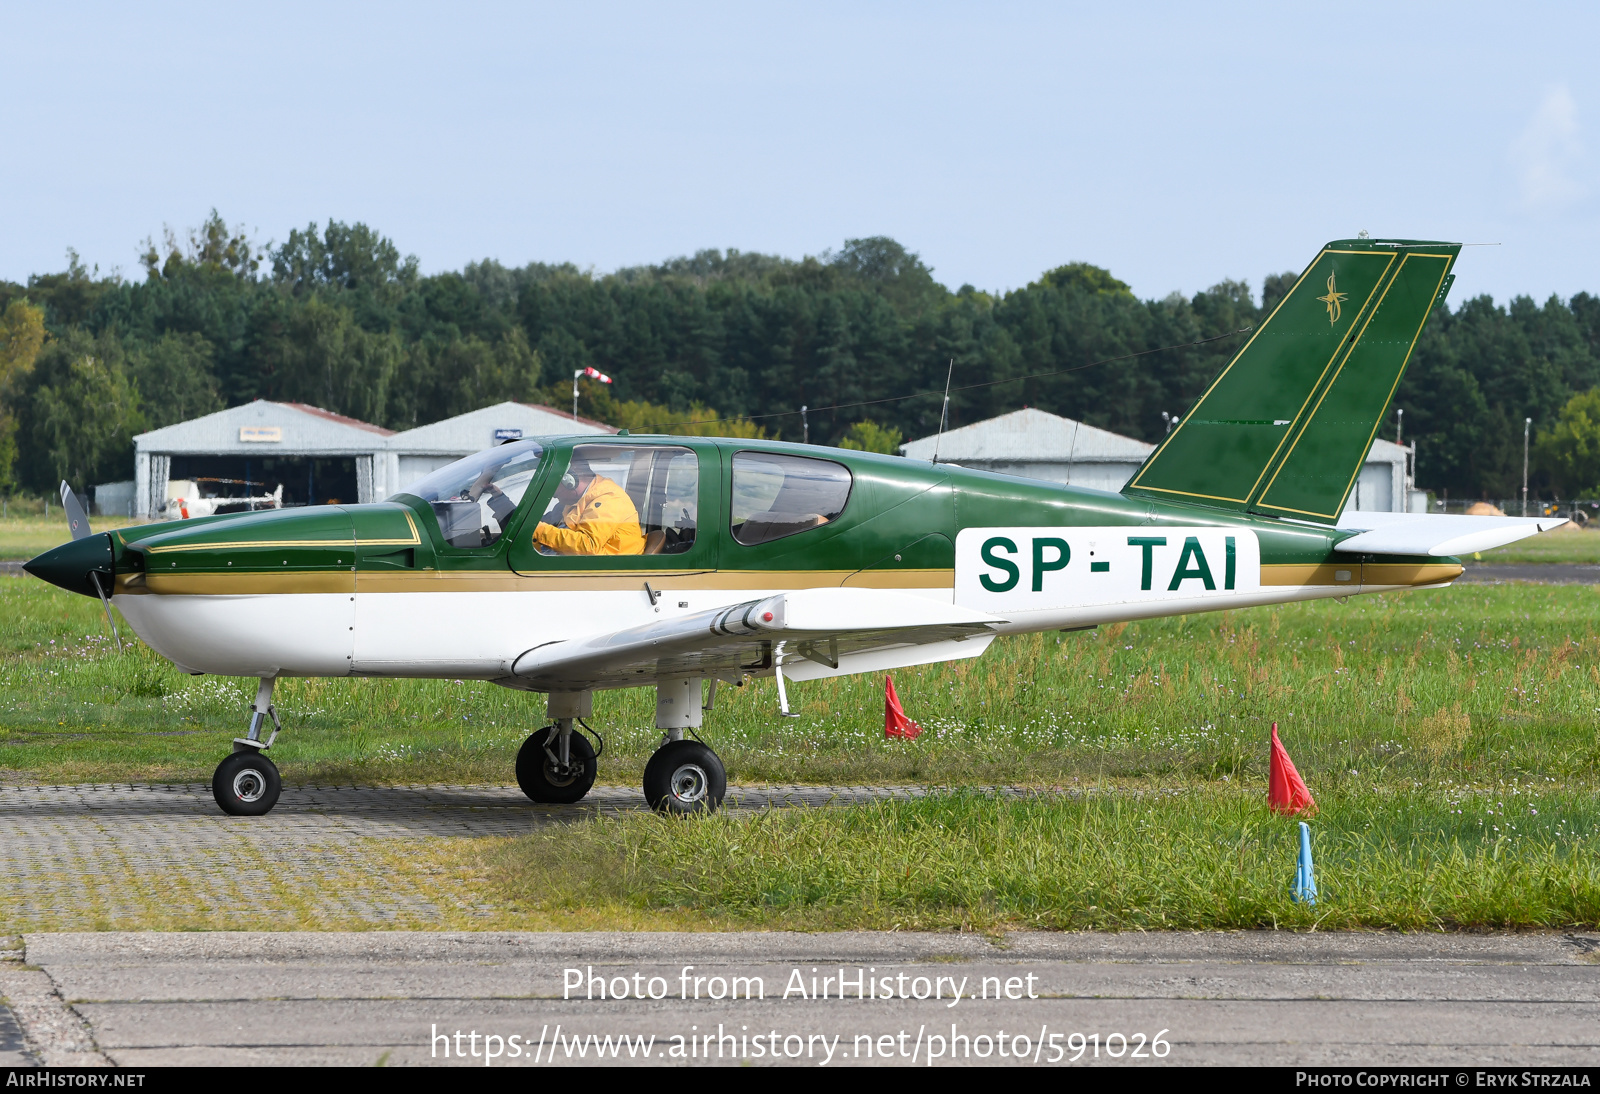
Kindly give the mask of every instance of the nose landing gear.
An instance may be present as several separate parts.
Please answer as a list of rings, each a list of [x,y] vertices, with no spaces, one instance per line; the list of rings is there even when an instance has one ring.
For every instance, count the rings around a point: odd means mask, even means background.
[[[276,681],[275,676],[261,679],[252,709],[251,723],[246,737],[234,739],[234,753],[219,763],[212,778],[213,797],[224,813],[235,816],[263,816],[274,807],[281,793],[281,778],[275,764],[263,754],[270,748],[281,728],[271,697]],[[260,737],[263,725],[269,718],[274,726],[271,735],[263,742]]]

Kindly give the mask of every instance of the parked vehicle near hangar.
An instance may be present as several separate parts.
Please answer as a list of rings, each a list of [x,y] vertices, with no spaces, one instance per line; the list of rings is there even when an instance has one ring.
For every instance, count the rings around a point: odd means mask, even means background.
[[[519,785],[536,802],[576,802],[596,780],[596,751],[582,731],[597,689],[654,686],[663,742],[645,770],[644,793],[654,808],[685,812],[716,808],[726,781],[716,754],[693,736],[719,685],[773,675],[785,715],[789,682],[979,656],[998,634],[1090,627],[1100,623],[1447,584],[1463,571],[1455,557],[1555,527],[1561,520],[1341,512],[1431,307],[1446,295],[1459,244],[1350,239],[1326,245],[1280,304],[1119,494],[1105,493],[894,457],[776,442],[659,436],[561,437],[514,441],[448,465],[383,503],[254,513],[86,534],[28,563],[30,573],[82,594],[108,596],[149,646],[188,672],[259,677],[251,724],[214,775],[216,801],[229,814],[262,815],[278,800],[279,774],[265,754],[277,735],[272,689],[281,676],[467,677],[548,695],[549,724],[526,741],[515,764]]]

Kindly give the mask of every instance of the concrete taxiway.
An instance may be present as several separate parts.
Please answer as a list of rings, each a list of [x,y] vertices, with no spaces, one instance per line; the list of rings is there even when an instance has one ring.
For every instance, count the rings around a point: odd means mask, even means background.
[[[148,1066],[164,1064],[485,1064],[484,1048],[496,1048],[495,1066],[591,1064],[609,1064],[755,1063],[876,1064],[945,1063],[1068,1063],[1083,1033],[1082,1064],[1600,1065],[1600,938],[1550,935],[1501,936],[1247,933],[961,935],[896,933],[574,934],[371,932],[319,933],[213,933],[72,933],[28,935],[23,958],[0,966],[0,989],[26,1000],[18,1015],[32,1051],[47,1061]],[[861,976],[892,998],[857,998]],[[721,999],[736,976],[755,998]],[[589,998],[591,977],[608,982],[608,998]],[[681,1062],[670,1054],[679,1045],[697,1055]]]
[[[0,1066],[32,1060],[55,1064],[294,1063],[483,1064],[487,1044],[499,1066],[604,1063],[773,1063],[927,1063],[1000,1063],[1037,1062],[1072,1063],[1074,1033],[1083,1035],[1080,1064],[1239,1063],[1287,1064],[1600,1065],[1600,939],[1588,935],[1190,934],[1016,934],[1003,937],[910,933],[574,934],[439,930],[446,912],[475,922],[445,879],[385,869],[397,856],[424,858],[457,839],[531,832],[546,825],[645,808],[636,788],[599,788],[581,807],[533,807],[512,787],[287,788],[275,813],[252,821],[220,816],[203,785],[0,788],[0,904],[12,935],[0,939]],[[924,792],[914,787],[741,787],[729,805],[740,810],[845,804]],[[569,969],[627,982],[628,998],[563,998]],[[351,925],[363,930],[224,932],[246,915],[269,927]],[[856,999],[852,981],[891,978],[890,998]],[[757,999],[728,999],[735,976],[762,984]],[[681,998],[685,965],[704,980],[700,998]],[[688,1038],[721,1033],[709,1056]],[[117,929],[164,922],[184,930],[156,932]]]

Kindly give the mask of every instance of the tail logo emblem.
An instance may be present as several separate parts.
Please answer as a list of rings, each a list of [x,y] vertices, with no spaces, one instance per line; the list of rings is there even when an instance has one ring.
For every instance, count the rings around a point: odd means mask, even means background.
[[[1327,283],[1328,291],[1327,295],[1316,298],[1319,302],[1325,303],[1328,309],[1330,325],[1336,324],[1341,315],[1341,304],[1347,298],[1348,294],[1341,293],[1336,290],[1335,274],[1330,273]]]

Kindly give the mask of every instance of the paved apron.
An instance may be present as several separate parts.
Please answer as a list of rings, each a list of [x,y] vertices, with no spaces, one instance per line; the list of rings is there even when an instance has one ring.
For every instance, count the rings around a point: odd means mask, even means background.
[[[217,810],[209,785],[0,787],[0,935],[35,930],[107,929],[151,923],[152,908],[180,904],[193,914],[226,917],[241,909],[295,923],[319,917],[332,924],[419,927],[440,924],[440,910],[433,894],[390,875],[379,884],[359,883],[372,875],[374,841],[394,847],[446,838],[521,835],[551,824],[647,808],[637,788],[597,787],[577,806],[533,805],[516,787],[450,786],[371,788],[285,787],[279,805],[265,818],[232,818]],[[727,802],[732,809],[859,803],[925,793],[921,787],[779,787],[731,789]]]
[[[43,970],[78,1029],[64,1031],[66,1048],[126,1066],[169,1064],[484,1064],[485,1035],[499,1037],[497,1066],[546,1065],[553,1044],[558,1065],[590,1063],[611,1044],[606,1063],[670,1064],[675,1034],[702,1054],[686,1063],[735,1064],[784,1062],[840,1064],[925,1063],[931,1047],[961,1063],[1014,1063],[1026,1037],[1026,1062],[1049,1062],[1072,1032],[1086,1036],[1083,1064],[1435,1064],[1445,1066],[1600,1064],[1600,968],[1584,959],[1598,940],[1548,935],[1507,936],[1244,933],[1016,934],[996,943],[979,936],[898,933],[576,934],[359,932],[355,933],[116,933],[27,935],[26,959]],[[917,995],[938,979],[943,998],[857,999],[856,970]],[[626,988],[629,998],[563,998],[564,984],[592,976]],[[760,977],[765,998],[707,999],[733,977]],[[836,976],[845,970],[846,997],[811,998],[813,977]],[[1167,1055],[1130,1058],[1160,1031]],[[618,1047],[622,1038],[655,1038],[640,1057]],[[680,1000],[686,964],[703,997]],[[951,984],[965,982],[967,995],[951,1006]],[[634,984],[667,998],[635,1000]],[[982,983],[992,998],[970,998]]]
[[[350,884],[370,870],[372,848],[436,847],[441,837],[509,835],[584,816],[644,808],[638,790],[600,787],[579,807],[533,807],[513,787],[289,788],[270,817],[244,821],[219,814],[206,786],[91,786],[0,789],[0,905],[26,949],[0,952],[0,1065],[32,1058],[54,1063],[457,1063],[453,1033],[461,1030],[469,1062],[483,1066],[483,1034],[495,1035],[507,1067],[548,1061],[557,1025],[564,1040],[555,1064],[594,1062],[607,1037],[655,1037],[648,1063],[671,1064],[672,1036],[732,1035],[689,1063],[772,1063],[771,1045],[817,1064],[831,1041],[833,1063],[924,1063],[932,1046],[965,1062],[1010,1063],[1019,1033],[1042,1063],[1068,1049],[1067,1034],[1085,1035],[1084,1063],[1126,1065],[1162,1031],[1167,1063],[1277,1063],[1600,1064],[1600,938],[1549,935],[1213,934],[1017,934],[996,942],[970,935],[744,933],[719,935],[447,932],[116,933],[118,918],[148,922],[150,901],[215,906],[223,926],[242,908],[304,910],[310,900],[330,919],[423,927],[438,920],[437,895],[388,881]],[[731,799],[736,808],[859,802],[919,792],[914,788],[740,788]],[[590,969],[614,989],[620,976],[668,998],[562,999],[566,969]],[[837,999],[839,973],[893,978],[895,999]],[[735,977],[760,977],[765,998],[713,999]],[[700,999],[677,999],[685,964],[706,979]],[[827,999],[795,992],[795,970],[811,995],[811,976],[835,978]],[[951,1007],[952,986],[965,980],[965,997]],[[438,1030],[450,1040],[451,1057],[439,1056]],[[759,1031],[766,1047],[759,1056],[748,1038]],[[905,998],[935,987],[942,999]],[[970,998],[983,985],[997,998]]]

